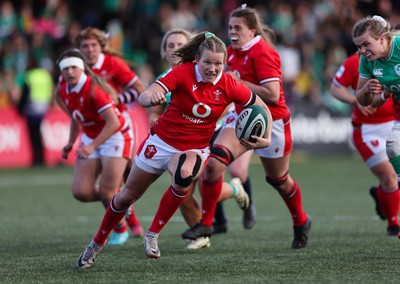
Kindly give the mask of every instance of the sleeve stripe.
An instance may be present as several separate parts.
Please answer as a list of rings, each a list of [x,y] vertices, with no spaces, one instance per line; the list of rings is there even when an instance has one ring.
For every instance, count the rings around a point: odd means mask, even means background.
[[[245,107],[251,105],[253,105],[254,104],[256,99],[256,95],[252,92],[251,91],[251,96],[247,103],[244,105],[242,106]]]
[[[128,87],[134,84],[139,78],[140,77],[136,76],[125,86],[129,86]]]
[[[106,105],[100,108],[100,109],[96,112],[100,114],[102,112],[112,106],[110,105],[112,104],[106,104]]]
[[[157,83],[167,92],[165,93],[169,93],[171,91],[165,86],[167,85],[164,85],[161,81],[157,80],[156,81],[155,83]]]
[[[264,79],[260,81],[260,84],[263,84],[269,82],[275,81],[279,81],[279,77],[274,77],[270,78]]]

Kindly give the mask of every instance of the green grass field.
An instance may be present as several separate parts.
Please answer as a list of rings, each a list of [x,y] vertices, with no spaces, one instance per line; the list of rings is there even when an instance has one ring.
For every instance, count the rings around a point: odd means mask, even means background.
[[[262,169],[255,159],[251,169],[251,174],[259,221],[251,231],[242,228],[242,213],[233,199],[224,203],[229,219],[229,229],[227,234],[213,236],[211,248],[194,251],[185,250],[187,243],[179,237],[187,227],[178,211],[160,235],[159,244],[162,257],[158,260],[146,259],[141,239],[130,239],[127,245],[116,247],[106,246],[97,258],[94,267],[81,272],[75,268],[76,259],[96,232],[105,211],[99,203],[84,204],[73,199],[70,191],[72,168],[40,168],[20,170],[1,170],[0,175],[0,283],[258,283],[398,283],[400,256],[400,241],[395,237],[386,237],[386,222],[380,221],[375,214],[373,202],[368,193],[369,187],[377,182],[360,159],[350,156],[323,156],[313,157],[293,155],[291,172],[302,188],[305,211],[312,217],[313,223],[308,248],[300,250],[291,250],[292,228],[289,212],[275,190],[266,184]],[[135,204],[137,213],[146,229],[150,224],[162,194],[170,182],[170,177],[166,174]]]

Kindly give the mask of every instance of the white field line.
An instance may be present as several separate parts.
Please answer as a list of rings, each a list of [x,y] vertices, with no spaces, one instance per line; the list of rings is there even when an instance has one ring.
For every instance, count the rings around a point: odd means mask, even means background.
[[[0,190],[5,189],[22,187],[31,186],[47,186],[68,185],[72,185],[72,175],[68,174],[53,174],[51,175],[41,175],[33,176],[29,175],[25,176],[20,176],[0,177]]]

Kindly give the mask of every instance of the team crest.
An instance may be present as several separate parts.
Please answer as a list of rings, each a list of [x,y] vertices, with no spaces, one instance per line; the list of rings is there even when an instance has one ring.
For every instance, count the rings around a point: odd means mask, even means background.
[[[147,159],[151,159],[157,152],[156,147],[153,145],[148,145],[146,148],[145,152],[144,154]]]
[[[377,147],[379,146],[379,141],[377,140],[372,140],[371,143],[372,146]]]
[[[394,69],[397,75],[400,76],[400,64],[396,64],[398,65],[395,65]]]
[[[223,93],[219,90],[215,90],[217,91],[214,91],[215,99],[215,101],[220,101],[220,95]]]

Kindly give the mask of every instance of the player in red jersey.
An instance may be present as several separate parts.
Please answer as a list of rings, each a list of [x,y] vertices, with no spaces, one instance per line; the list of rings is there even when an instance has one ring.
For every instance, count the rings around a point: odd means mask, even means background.
[[[398,220],[399,204],[393,204],[390,192],[398,190],[398,185],[394,188],[390,188],[389,180],[397,179],[395,171],[390,163],[386,153],[386,141],[392,129],[394,118],[393,99],[389,98],[383,105],[377,108],[370,106],[363,107],[359,105],[356,98],[348,89],[350,87],[355,91],[358,81],[359,54],[355,53],[345,60],[336,73],[330,87],[330,93],[339,100],[354,106],[352,114],[352,142],[366,164],[379,181],[378,187],[374,186],[370,188],[370,193],[376,204],[376,211],[380,218],[388,221],[387,233],[389,236],[398,235],[399,225]]]
[[[144,244],[147,257],[152,258],[159,258],[158,235],[182,203],[192,183],[202,174],[204,165],[210,151],[208,145],[214,131],[216,123],[228,105],[234,102],[243,107],[254,104],[259,105],[265,108],[270,118],[270,113],[267,106],[243,84],[238,82],[222,72],[223,65],[226,59],[226,48],[223,42],[212,33],[201,33],[196,36],[187,44],[176,52],[182,63],[175,67],[169,72],[150,86],[139,98],[139,103],[146,108],[166,102],[165,93],[172,92],[170,105],[153,126],[148,137],[142,144],[133,164],[132,169],[123,190],[116,195],[110,203],[98,232],[79,258],[77,264],[77,268],[87,268],[91,267],[99,251],[104,247],[107,237],[111,230],[123,217],[129,206],[141,197],[152,183],[168,170],[172,177],[172,184],[165,192],[161,199],[159,207],[151,225],[144,237]],[[241,147],[252,148],[267,147],[270,142],[271,126],[264,137],[254,137],[257,141],[254,143],[241,139]]]
[[[170,65],[171,68],[158,77],[161,77],[170,71],[172,67],[178,65],[180,58],[175,56],[175,52],[181,47],[189,41],[192,35],[188,31],[181,29],[172,29],[165,34],[162,40],[161,47],[161,57],[166,59]],[[197,201],[194,196],[195,183],[194,182],[188,192],[188,193],[180,207],[181,212],[184,219],[189,226],[192,227],[198,223],[201,219],[201,209]],[[236,186],[233,192],[232,187],[227,186],[221,195],[219,200],[224,200],[233,197],[238,201],[239,206],[246,201],[247,196],[242,186]],[[187,246],[188,249],[198,249],[211,246],[209,237],[201,237],[192,241]],[[151,121],[153,124],[169,103],[171,98],[171,93],[166,94],[167,104],[163,105],[159,105],[152,108]],[[218,127],[217,125],[213,136],[215,138]]]
[[[307,245],[308,235],[311,225],[311,220],[303,210],[301,192],[300,187],[289,174],[290,153],[292,148],[292,140],[290,128],[290,114],[285,102],[282,85],[281,64],[279,55],[272,45],[266,31],[267,27],[262,25],[256,10],[243,5],[230,13],[228,32],[231,44],[228,48],[228,55],[227,62],[229,73],[233,78],[242,83],[259,96],[268,106],[271,112],[273,120],[271,143],[270,147],[254,150],[260,158],[266,174],[266,181],[276,189],[282,197],[292,216],[294,232],[294,239],[292,243],[292,248],[302,248]],[[226,124],[215,141],[212,150],[216,155],[212,156],[205,170],[204,179],[202,183],[203,208],[202,222],[183,234],[183,238],[190,239],[213,234],[212,220],[218,195],[221,190],[221,186],[223,174],[229,164],[248,150],[240,146],[235,136],[235,120],[231,120],[231,124]],[[242,106],[235,104],[236,114],[242,110]]]
[[[104,81],[94,74],[84,60],[84,56],[77,49],[65,51],[60,57],[58,61],[64,80],[59,86],[57,100],[71,118],[70,136],[67,145],[63,147],[62,153],[63,157],[67,158],[82,129],[81,144],[76,154],[78,158],[76,162],[73,179],[72,190],[73,196],[77,199],[84,202],[99,201],[106,207],[119,188],[125,168],[132,154],[133,146],[132,137],[129,131],[129,126],[115,105],[109,94],[116,95],[112,88]],[[117,223],[114,231],[121,234],[127,230],[126,221]],[[99,186],[96,185],[96,179],[101,175]]]
[[[146,89],[145,85],[131,68],[119,57],[112,54],[108,51],[108,36],[102,31],[96,28],[89,27],[79,33],[75,40],[75,45],[85,56],[89,65],[92,69],[94,73],[98,75],[105,80],[116,90],[118,99],[117,107],[131,127],[133,138],[136,134],[132,132],[134,128],[126,104],[135,101],[140,93]],[[143,237],[144,231],[132,207],[127,214],[127,221],[133,236]],[[128,237],[126,234],[114,234],[110,237],[109,244],[122,244],[126,242]],[[130,160],[124,175],[125,181],[130,171],[131,160]]]
[[[359,120],[355,127],[360,127],[358,135],[362,135],[362,141],[355,141],[356,144],[366,141],[362,154],[364,154],[363,159],[367,157],[368,151],[374,153],[374,161],[367,160],[372,171],[378,177],[380,184],[377,189],[371,192],[377,201],[377,209],[382,211],[381,217],[388,219],[387,235],[397,235],[399,231],[399,223],[398,218],[400,198],[398,183],[399,171],[400,167],[398,161],[400,160],[398,143],[399,139],[398,132],[398,120],[399,114],[398,110],[399,80],[398,64],[400,55],[399,48],[400,39],[390,28],[390,24],[380,16],[362,18],[354,25],[352,30],[353,40],[359,50],[360,60],[353,64],[358,66],[358,72],[354,72],[357,84],[352,85],[358,102],[363,106],[375,107],[383,104],[374,115]],[[374,151],[380,141],[386,146],[381,150],[386,150],[386,155]],[[395,115],[394,126],[385,128],[385,123],[392,125],[389,120]],[[391,104],[394,108],[394,113],[390,108]],[[379,140],[378,135],[380,135],[382,140]],[[353,135],[355,139],[360,137]]]

